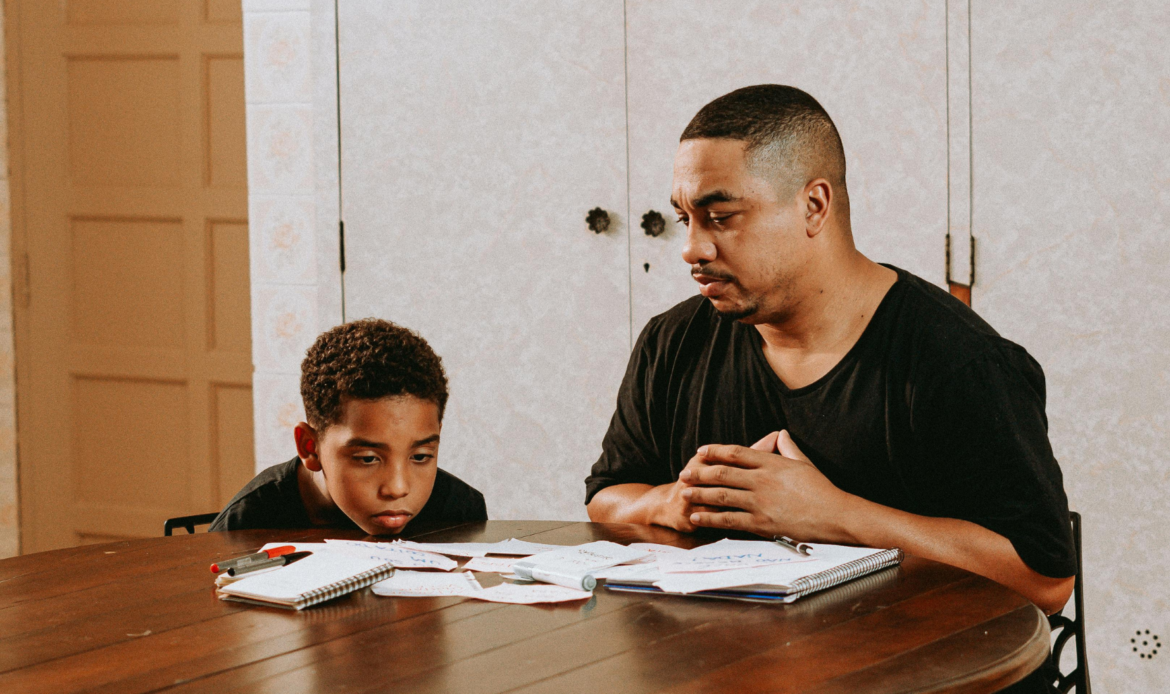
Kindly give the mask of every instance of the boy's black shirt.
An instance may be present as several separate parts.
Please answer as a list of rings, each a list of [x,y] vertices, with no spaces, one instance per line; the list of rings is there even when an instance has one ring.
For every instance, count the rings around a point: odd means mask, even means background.
[[[300,493],[297,476],[299,458],[294,458],[284,463],[273,466],[261,472],[239,491],[214,520],[209,531],[220,531],[254,529],[297,529],[319,527],[361,530],[358,526],[342,514],[336,524],[325,526],[313,526]],[[410,522],[470,522],[487,520],[486,504],[481,493],[452,474],[438,469],[431,495],[423,508]]]
[[[788,429],[795,442],[825,476],[840,489],[887,506],[926,516],[957,518],[975,522],[1009,539],[1026,565],[1049,577],[1069,577],[1076,570],[1063,477],[1048,442],[1043,370],[1023,348],[1001,337],[969,308],[936,286],[895,267],[898,277],[855,345],[827,375],[804,387],[790,390],[776,375],[763,354],[760,334],[754,327],[723,317],[699,295],[650,320],[635,345],[600,456],[586,482],[586,504],[601,488],[622,483],[666,484],[674,481],[700,445],[712,443],[750,445],[772,431]]]

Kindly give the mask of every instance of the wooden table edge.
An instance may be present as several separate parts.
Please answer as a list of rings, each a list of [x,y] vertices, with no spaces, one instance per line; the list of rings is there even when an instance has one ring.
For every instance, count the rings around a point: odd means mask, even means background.
[[[915,690],[906,694],[925,694],[931,692],[952,692],[958,694],[982,694],[989,691],[997,691],[1021,681],[1044,664],[1050,653],[1050,630],[1047,618],[1039,608],[1032,603],[1020,608],[1032,611],[1037,618],[1035,631],[1024,645],[981,670],[940,682],[929,688]]]

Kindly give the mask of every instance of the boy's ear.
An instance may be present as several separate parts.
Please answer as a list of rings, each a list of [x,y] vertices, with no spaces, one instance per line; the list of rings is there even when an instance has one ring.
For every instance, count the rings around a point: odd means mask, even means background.
[[[294,436],[298,455],[307,469],[316,472],[322,470],[319,455],[319,443],[317,439],[317,433],[307,422],[300,422],[294,428]]]

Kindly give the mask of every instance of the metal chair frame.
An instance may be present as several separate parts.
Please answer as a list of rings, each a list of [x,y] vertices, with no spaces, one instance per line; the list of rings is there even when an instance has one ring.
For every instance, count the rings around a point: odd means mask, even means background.
[[[174,529],[181,527],[186,529],[189,534],[195,534],[195,526],[211,524],[218,515],[218,513],[206,513],[167,519],[164,523],[164,536],[172,536]]]
[[[1055,633],[1059,630],[1050,655],[1049,666],[1053,679],[1050,684],[1053,691],[1062,694],[1066,694],[1074,688],[1077,694],[1091,694],[1086,646],[1085,632],[1081,522],[1081,515],[1076,512],[1070,512],[1076,559],[1076,572],[1073,598],[1076,617],[1070,619],[1062,614],[1063,610],[1049,617],[1050,628]],[[1060,669],[1060,659],[1065,645],[1071,639],[1075,639],[1076,659],[1077,667],[1065,675]]]

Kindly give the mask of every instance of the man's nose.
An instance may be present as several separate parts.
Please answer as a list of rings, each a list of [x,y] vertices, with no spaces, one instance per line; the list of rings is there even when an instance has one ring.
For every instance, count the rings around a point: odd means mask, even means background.
[[[689,265],[694,265],[715,260],[717,253],[716,246],[702,230],[696,220],[692,218],[688,225],[686,240],[682,250],[682,259]]]
[[[403,462],[391,462],[385,469],[384,475],[380,481],[379,494],[382,498],[397,499],[405,496],[409,493],[410,487]]]

